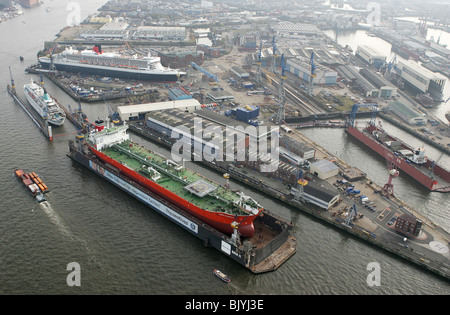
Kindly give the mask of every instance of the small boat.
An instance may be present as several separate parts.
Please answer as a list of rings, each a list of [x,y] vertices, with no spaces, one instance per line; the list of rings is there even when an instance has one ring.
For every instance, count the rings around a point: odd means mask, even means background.
[[[217,269],[214,270],[214,275],[215,275],[220,279],[225,282],[228,283],[231,281],[229,277],[219,270]]]
[[[24,58],[21,56],[19,57],[20,61],[24,61]]]
[[[46,201],[46,199],[44,195],[44,193],[48,192],[48,187],[46,186],[35,172],[27,173],[24,170],[20,169],[16,169],[15,172],[16,175],[22,182],[27,188],[33,196],[39,203],[45,201]]]

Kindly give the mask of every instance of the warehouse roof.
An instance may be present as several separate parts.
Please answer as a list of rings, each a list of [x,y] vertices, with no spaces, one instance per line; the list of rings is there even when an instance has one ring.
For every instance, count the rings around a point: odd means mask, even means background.
[[[195,99],[187,99],[183,100],[178,100],[163,102],[159,102],[142,104],[134,105],[118,106],[118,111],[120,115],[126,115],[142,113],[153,111],[158,111],[176,108],[196,107],[200,107],[202,105]]]
[[[320,169],[321,171],[326,172],[334,171],[334,170],[338,169],[338,166],[332,162],[328,160],[319,160],[319,161],[311,163],[310,166],[311,167],[316,167]]]
[[[406,105],[397,101],[390,101],[389,104],[390,107],[393,108],[409,118],[422,117],[418,112]]]

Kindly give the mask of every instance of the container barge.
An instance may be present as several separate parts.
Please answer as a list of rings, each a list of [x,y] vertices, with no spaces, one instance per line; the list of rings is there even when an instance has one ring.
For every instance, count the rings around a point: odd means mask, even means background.
[[[25,185],[27,189],[39,203],[46,201],[44,194],[48,192],[48,188],[39,177],[35,172],[27,173],[21,169],[16,169],[15,174],[21,182]]]
[[[362,129],[357,128],[356,123],[351,124],[347,124],[346,132],[359,141],[384,158],[394,166],[424,186],[431,191],[447,193],[450,192],[450,172],[436,162],[425,156],[425,152],[423,148],[415,149],[393,136],[387,133],[380,127],[375,126],[374,122],[372,121],[367,123],[366,127]]]
[[[204,178],[198,178],[176,165],[168,166],[183,173],[181,177],[184,182],[174,178],[158,159],[158,157],[147,150],[142,158],[144,148],[123,138],[126,126],[101,129],[94,131],[89,139],[83,135],[78,135],[75,142],[69,141],[70,152],[68,156],[95,173],[139,200],[200,239],[207,245],[217,249],[255,273],[261,273],[275,270],[296,252],[296,239],[291,236],[292,224],[259,206],[252,198],[238,198],[235,203],[227,202],[226,196],[238,195],[230,191],[218,191],[224,187],[216,187]],[[94,147],[93,138],[97,145],[107,138],[108,148]],[[212,193],[212,198],[196,196],[203,193]],[[234,208],[235,214],[225,213]],[[191,196],[183,198],[187,193]],[[199,213],[196,207],[202,209]],[[175,190],[175,194],[168,189]],[[208,209],[208,202],[212,208]],[[204,212],[211,213],[206,216]],[[96,139],[95,135],[101,135]],[[133,169],[139,167],[139,171]],[[186,183],[194,179],[194,182]]]

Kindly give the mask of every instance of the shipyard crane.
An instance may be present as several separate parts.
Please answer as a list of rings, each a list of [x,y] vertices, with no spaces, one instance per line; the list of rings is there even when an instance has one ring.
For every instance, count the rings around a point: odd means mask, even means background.
[[[355,127],[355,123],[356,113],[360,107],[367,107],[372,108],[372,116],[370,122],[371,124],[375,124],[375,122],[378,110],[378,105],[377,103],[373,103],[363,104],[355,103],[352,107],[352,108],[349,119],[346,124],[346,127]]]
[[[196,69],[200,71],[210,78],[214,80],[216,82],[220,81],[219,80],[217,75],[212,74],[206,70],[195,63],[196,62],[191,62],[191,65]]]
[[[397,61],[397,57],[396,53],[392,59],[391,59],[389,63],[385,64],[385,70],[383,75],[385,76],[383,77],[387,77],[388,74],[391,74],[392,70],[394,67]]]
[[[386,183],[382,189],[383,194],[388,197],[393,196],[394,196],[393,185],[392,181],[394,180],[392,179],[399,176],[399,172],[393,165],[389,170],[389,178],[388,183]]]
[[[14,93],[16,93],[15,84],[12,74],[12,72],[10,66],[9,67],[10,77],[11,85],[11,89],[12,93],[16,94]]]
[[[257,67],[256,78],[256,82],[259,84],[261,84],[261,66],[262,48],[262,42],[260,42],[260,46],[258,56]]]
[[[279,107],[277,112],[275,116],[275,121],[277,124],[281,124],[285,122],[285,92],[284,83],[287,78],[286,73],[286,64],[284,56],[284,54],[282,54],[281,61],[281,74],[280,76],[281,78],[279,86]]]
[[[312,95],[313,89],[313,80],[316,75],[315,71],[317,67],[316,66],[314,63],[314,51],[312,51],[310,59],[310,63],[311,71],[310,75],[309,90],[309,95]]]
[[[429,177],[433,177],[431,178],[435,179],[434,174],[434,169],[436,165],[440,161],[443,156],[445,152],[442,152],[438,159],[437,160],[432,162],[429,168],[430,172],[429,170]]]
[[[346,219],[343,223],[346,226],[350,228],[352,227],[352,220],[357,217],[357,213],[356,206],[354,203],[353,205],[350,209],[350,210]]]
[[[55,45],[49,52],[50,61],[49,72],[55,72],[56,70],[56,68],[54,64],[53,55],[57,47],[57,45]]]
[[[276,73],[276,66],[275,68],[276,59],[277,55],[276,54],[277,47],[276,46],[275,36],[274,34],[272,41],[272,58],[271,69],[272,73]]]
[[[106,109],[108,113],[107,112],[107,117],[111,117],[111,119],[115,124],[120,122],[120,115],[118,112],[114,112],[110,105],[108,103],[106,99],[106,97],[104,93],[102,93],[102,97],[104,101]]]

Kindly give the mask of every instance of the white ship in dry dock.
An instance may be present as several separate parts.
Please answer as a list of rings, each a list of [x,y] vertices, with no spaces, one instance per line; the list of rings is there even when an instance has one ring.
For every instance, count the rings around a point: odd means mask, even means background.
[[[127,57],[114,53],[104,53],[99,44],[92,49],[80,51],[71,48],[66,48],[62,53],[39,58],[39,63],[42,68],[49,69],[53,66],[55,70],[80,73],[125,79],[159,82],[175,82],[185,73],[178,70],[163,67],[159,57],[148,56],[143,58],[133,57]]]

